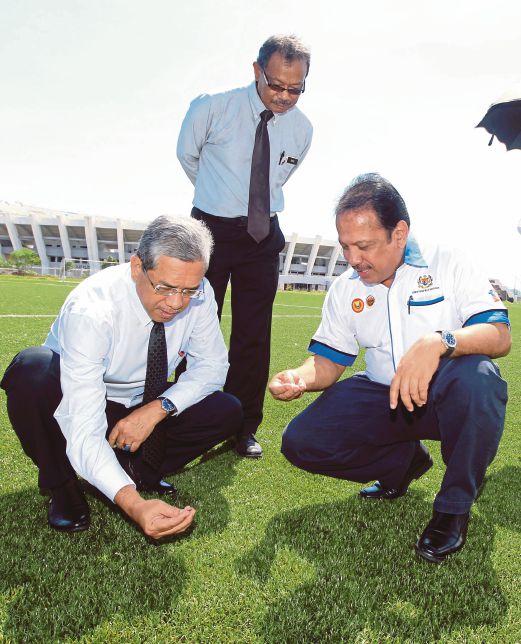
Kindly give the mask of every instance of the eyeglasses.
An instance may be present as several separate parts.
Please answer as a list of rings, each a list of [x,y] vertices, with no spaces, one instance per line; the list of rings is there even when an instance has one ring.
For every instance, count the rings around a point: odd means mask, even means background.
[[[180,294],[184,298],[196,299],[200,297],[204,290],[196,289],[189,289],[185,288],[181,289],[160,284],[154,284],[148,275],[147,270],[142,266],[143,271],[154,290],[156,295],[166,297]]]
[[[284,87],[275,83],[270,82],[267,77],[264,70],[265,69],[261,69],[265,82],[270,89],[278,93],[281,93],[287,91],[290,95],[297,96],[301,95],[305,90],[305,79],[300,88],[294,88]]]

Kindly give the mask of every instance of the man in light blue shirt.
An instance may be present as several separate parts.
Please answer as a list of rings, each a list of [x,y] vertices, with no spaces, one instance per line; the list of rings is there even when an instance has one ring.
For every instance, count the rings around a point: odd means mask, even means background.
[[[309,50],[294,36],[273,36],[263,44],[253,65],[255,80],[250,86],[212,95],[201,95],[192,102],[182,125],[177,146],[178,159],[195,188],[192,216],[205,222],[213,234],[215,246],[206,277],[213,286],[220,316],[227,287],[231,281],[232,329],[229,356],[230,367],[224,391],[238,396],[243,406],[244,422],[237,443],[237,452],[246,457],[261,457],[262,451],[255,438],[255,433],[262,420],[262,410],[269,367],[272,306],[278,284],[279,256],[286,242],[278,224],[277,213],[284,208],[283,185],[301,164],[311,144],[312,125],[295,105],[304,91],[310,60]],[[260,234],[254,224],[255,208],[261,212]],[[265,194],[264,204],[257,208],[257,196]]]

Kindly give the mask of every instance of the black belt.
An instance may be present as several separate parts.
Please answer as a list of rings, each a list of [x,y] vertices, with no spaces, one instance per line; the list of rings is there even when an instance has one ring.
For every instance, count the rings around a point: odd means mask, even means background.
[[[247,226],[248,218],[247,216],[231,217],[223,217],[207,213],[201,210],[196,207],[192,207],[191,216],[196,219],[201,220],[207,220],[211,222],[213,220],[240,227],[244,227]],[[275,217],[271,217],[272,220]]]
[[[196,207],[192,207],[191,216],[196,219],[208,220],[210,221],[215,220],[232,225],[243,227],[247,226],[248,216],[232,217],[223,217],[206,213],[202,211]]]

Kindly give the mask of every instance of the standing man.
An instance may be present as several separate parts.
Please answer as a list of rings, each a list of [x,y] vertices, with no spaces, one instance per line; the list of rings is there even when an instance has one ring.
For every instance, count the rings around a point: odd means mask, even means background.
[[[215,249],[206,275],[214,289],[220,318],[228,282],[231,282],[232,325],[229,355],[230,366],[224,390],[238,397],[244,409],[244,423],[237,437],[237,451],[241,456],[259,458],[263,451],[254,436],[262,420],[262,410],[269,369],[272,307],[278,285],[279,257],[286,241],[279,227],[277,214],[284,206],[282,187],[302,162],[311,144],[312,125],[295,104],[304,90],[310,63],[310,52],[295,36],[273,36],[263,44],[253,65],[255,81],[249,86],[214,95],[201,95],[192,102],[182,125],[177,146],[178,159],[195,188],[192,217],[204,221],[214,235]]]
[[[492,359],[509,353],[511,342],[507,312],[487,279],[461,256],[440,248],[421,248],[409,235],[409,214],[397,190],[379,175],[371,174],[356,178],[341,198],[336,209],[336,222],[340,244],[352,270],[336,279],[325,301],[321,323],[308,348],[314,355],[298,368],[277,374],[270,383],[270,392],[278,400],[293,400],[307,391],[325,391],[286,427],[281,450],[292,464],[311,472],[359,482],[378,481],[360,491],[361,498],[390,500],[404,495],[412,481],[422,476],[432,465],[432,459],[419,439],[439,440],[446,471],[434,504],[433,516],[415,545],[418,555],[431,562],[440,562],[464,546],[470,510],[501,439],[508,389]],[[360,346],[365,348],[366,371],[337,382],[347,366],[353,364]]]
[[[224,383],[228,365],[226,349],[219,325],[212,288],[203,277],[210,258],[212,238],[205,226],[193,219],[159,217],[148,226],[130,263],[105,269],[86,279],[69,294],[43,346],[24,350],[13,359],[0,384],[6,391],[9,417],[23,448],[39,469],[39,486],[50,491],[48,522],[51,527],[71,533],[89,528],[89,507],[75,475],[79,474],[121,508],[149,537],[158,538],[182,532],[193,522],[194,510],[188,506],[181,510],[157,499],[143,500],[139,491],[173,496],[175,487],[161,480],[161,476],[173,472],[217,444],[235,434],[243,419],[238,399],[218,391]],[[175,384],[166,380],[185,355],[188,367]]]

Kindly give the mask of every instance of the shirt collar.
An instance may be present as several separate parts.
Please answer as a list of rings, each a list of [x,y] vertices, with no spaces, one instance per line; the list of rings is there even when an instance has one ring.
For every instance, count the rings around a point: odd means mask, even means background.
[[[125,284],[128,300],[131,308],[137,317],[139,322],[142,326],[146,326],[152,322],[152,321],[142,304],[137,293],[136,285],[131,275],[131,265],[126,263],[125,280]]]
[[[411,266],[421,268],[427,268],[428,264],[423,257],[418,243],[414,237],[409,236],[406,244],[404,258],[404,263]],[[358,279],[359,276],[356,270],[354,270],[348,279]]]
[[[257,85],[255,80],[248,87],[248,95],[253,116],[256,121],[260,119],[260,113],[267,109],[260,98],[257,89]],[[273,113],[273,117],[269,121],[274,123],[280,118],[284,116],[288,111],[281,113]]]
[[[408,264],[408,265],[420,268],[427,268],[428,266],[427,262],[424,259],[417,241],[414,237],[410,236],[409,237],[406,244],[404,259],[404,263]]]

